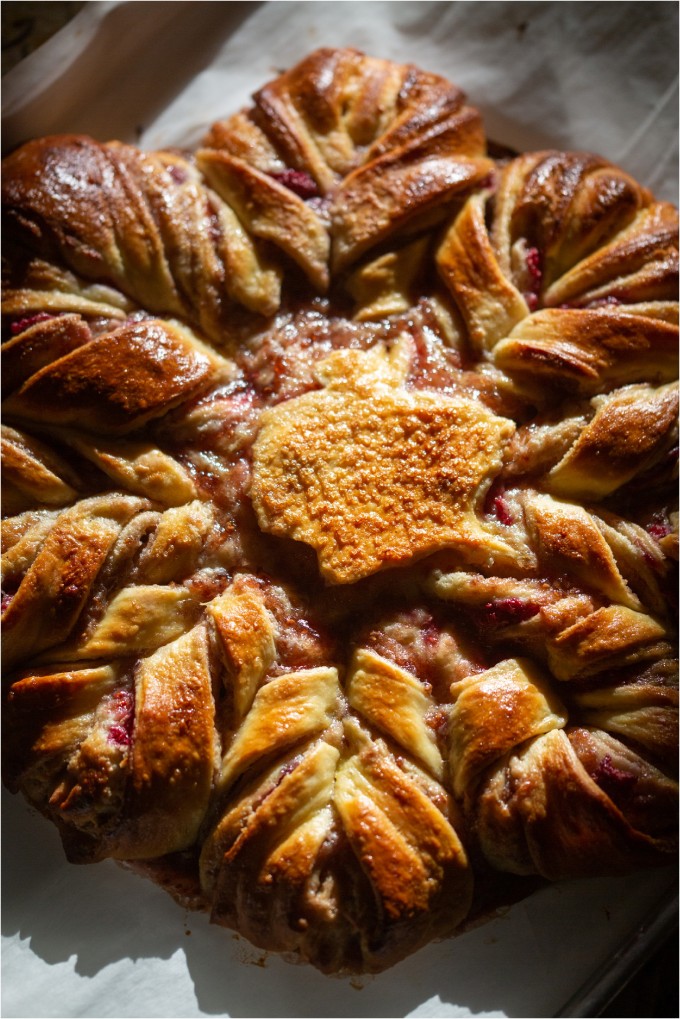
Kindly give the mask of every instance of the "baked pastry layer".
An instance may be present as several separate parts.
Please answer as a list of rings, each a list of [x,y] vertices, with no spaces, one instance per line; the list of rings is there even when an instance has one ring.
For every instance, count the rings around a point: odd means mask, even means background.
[[[677,393],[677,211],[598,155],[549,151],[490,159],[480,116],[458,89],[435,75],[349,50],[319,50],[260,90],[250,107],[215,125],[197,152],[149,152],[76,135],[31,141],[4,160],[3,545],[4,777],[59,827],[69,860],[122,860],[265,949],[298,954],[324,971],[377,971],[547,881],[669,863],[676,851],[677,639],[675,620]]]

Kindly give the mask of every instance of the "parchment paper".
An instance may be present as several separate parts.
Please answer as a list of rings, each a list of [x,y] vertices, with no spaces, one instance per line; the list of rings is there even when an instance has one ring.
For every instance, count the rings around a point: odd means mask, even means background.
[[[336,2],[280,3],[89,3],[70,25],[8,75],[3,84],[3,150],[33,136],[62,131],[88,132],[101,139],[120,138],[150,148],[195,144],[212,121],[247,104],[252,91],[319,45],[354,46],[372,54],[416,64],[454,80],[484,114],[489,137],[518,149],[558,146],[596,151],[623,166],[664,199],[677,200],[677,7],[676,3]],[[3,791],[3,1016],[8,1017],[259,1017],[552,1016],[671,893],[674,873],[664,871],[627,878],[566,883],[546,890],[462,937],[426,948],[384,975],[361,980],[335,979],[257,952],[226,930],[210,926],[204,916],[183,913],[163,891],[111,863],[79,868],[66,863],[54,828]]]
[[[624,167],[664,199],[677,200],[678,105],[677,10],[676,3],[540,2],[280,2],[89,3],[73,23],[7,75],[3,85],[3,144],[4,150],[29,137],[59,131],[87,131],[102,139],[117,137],[149,148],[197,142],[210,122],[247,103],[253,90],[319,45],[352,45],[373,54],[420,65],[450,78],[464,89],[485,116],[488,136],[519,149],[559,146],[596,151]]]

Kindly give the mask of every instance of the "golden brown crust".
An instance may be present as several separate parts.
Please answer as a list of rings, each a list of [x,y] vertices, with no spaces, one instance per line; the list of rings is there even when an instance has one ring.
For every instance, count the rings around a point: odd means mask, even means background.
[[[678,358],[676,329],[667,323],[608,309],[590,310],[556,310],[547,309],[533,315],[514,327],[509,336],[498,343],[494,351],[495,363],[505,371],[524,373],[588,394],[603,392],[622,385],[650,380],[667,383],[676,377]]]
[[[330,239],[327,229],[317,213],[292,191],[276,180],[223,151],[206,149],[197,153],[198,165],[214,188],[231,206],[252,235],[276,245],[306,273],[316,290],[325,293],[329,284],[329,265]]]
[[[511,373],[588,393],[599,393],[627,383],[669,381],[677,377],[676,329],[663,318],[654,323],[656,305],[677,300],[677,211],[667,203],[656,202],[651,194],[619,169],[590,154],[547,151],[520,156],[501,169],[495,186],[469,199],[447,233],[437,255],[439,271],[466,322],[474,348]]]
[[[545,151],[491,161],[480,118],[461,91],[436,75],[346,49],[321,49],[261,88],[248,108],[213,126],[197,153],[146,152],[72,135],[33,141],[11,155],[2,167],[6,246],[3,303],[3,621],[5,781],[57,825],[70,860],[122,859],[264,949],[296,953],[323,971],[379,971],[541,882],[669,863],[676,853],[677,637],[675,622],[677,389],[677,212],[596,154]]]
[[[551,468],[545,483],[553,493],[579,498],[605,497],[644,470],[654,466],[677,440],[678,392],[674,383],[656,388],[646,385],[624,387],[594,401],[595,413],[562,458]]]
[[[128,802],[123,834],[117,837],[111,855],[124,859],[160,856],[192,847],[209,802],[215,765],[216,741],[209,650],[204,628],[198,625],[176,640],[164,645],[141,663],[135,677],[135,729],[131,752]]]
[[[50,532],[36,551],[35,557],[26,570],[17,591],[3,615],[3,661],[11,665],[65,640],[76,623],[93,584],[123,525],[143,504],[138,500],[125,496],[113,496],[79,503],[60,514]]]
[[[466,105],[464,94],[445,80],[410,66],[367,57],[357,51],[321,49],[256,93],[254,110],[213,128],[207,142],[218,151],[201,153],[199,160],[231,167],[231,189],[234,185],[233,169],[238,169],[241,184],[240,205],[248,194],[249,212],[267,194],[262,174],[281,175],[282,169],[273,157],[276,150],[287,165],[308,178],[307,188],[318,188],[328,226],[331,272],[336,274],[361,257],[366,251],[413,227],[421,231],[425,222],[440,221],[460,195],[485,178],[493,164],[486,158],[483,128],[478,111]],[[319,256],[325,257],[318,225],[309,209],[304,219],[305,249],[314,238]],[[327,276],[305,256],[303,264],[317,286],[326,287]],[[243,160],[259,170],[247,186]],[[304,227],[288,199],[294,232]],[[223,148],[240,159],[219,156]],[[276,243],[282,243],[281,232],[276,229]],[[300,262],[303,251],[292,256]],[[277,194],[270,182],[269,193]]]
[[[464,548],[471,559],[486,560],[507,552],[501,540],[478,522],[473,511],[479,488],[500,465],[500,449],[514,428],[506,419],[497,418],[473,402],[409,393],[398,387],[398,372],[379,351],[364,357],[337,354],[319,364],[327,389],[304,395],[266,413],[254,449],[253,502],[262,529],[310,544],[317,552],[321,573],[333,583],[351,583],[380,569],[411,562],[439,548]]]
[[[86,343],[34,373],[4,402],[5,410],[11,416],[21,420],[38,418],[54,425],[78,425],[89,432],[118,433],[135,430],[160,413],[165,413],[180,401],[184,401],[209,383],[215,371],[211,358],[195,348],[179,330],[166,323],[152,321],[127,325]]]

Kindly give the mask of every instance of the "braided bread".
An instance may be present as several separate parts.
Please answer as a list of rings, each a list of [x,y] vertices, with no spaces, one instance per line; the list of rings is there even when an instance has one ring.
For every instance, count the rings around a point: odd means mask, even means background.
[[[349,50],[323,49],[259,90],[250,107],[213,126],[198,152],[142,152],[129,145],[63,135],[28,142],[3,163],[3,465],[4,781],[57,825],[70,861],[119,860],[267,950],[297,954],[324,972],[378,971],[548,881],[668,864],[676,853],[677,645],[673,603],[678,519],[672,500],[677,439],[677,212],[598,155],[548,151],[491,159],[478,112],[442,77]]]

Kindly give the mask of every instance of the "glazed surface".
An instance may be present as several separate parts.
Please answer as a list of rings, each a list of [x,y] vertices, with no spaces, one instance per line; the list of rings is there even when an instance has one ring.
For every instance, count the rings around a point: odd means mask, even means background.
[[[251,107],[215,125],[197,153],[144,153],[123,144],[65,135],[31,142],[4,160],[3,547],[4,777],[58,826],[70,860],[123,860],[262,948],[298,954],[324,971],[378,970],[547,880],[619,872],[673,860],[677,811],[676,459],[677,449],[677,211],[599,156],[549,151],[491,160],[479,115],[459,90],[437,76],[347,50],[321,50],[261,89]]]

